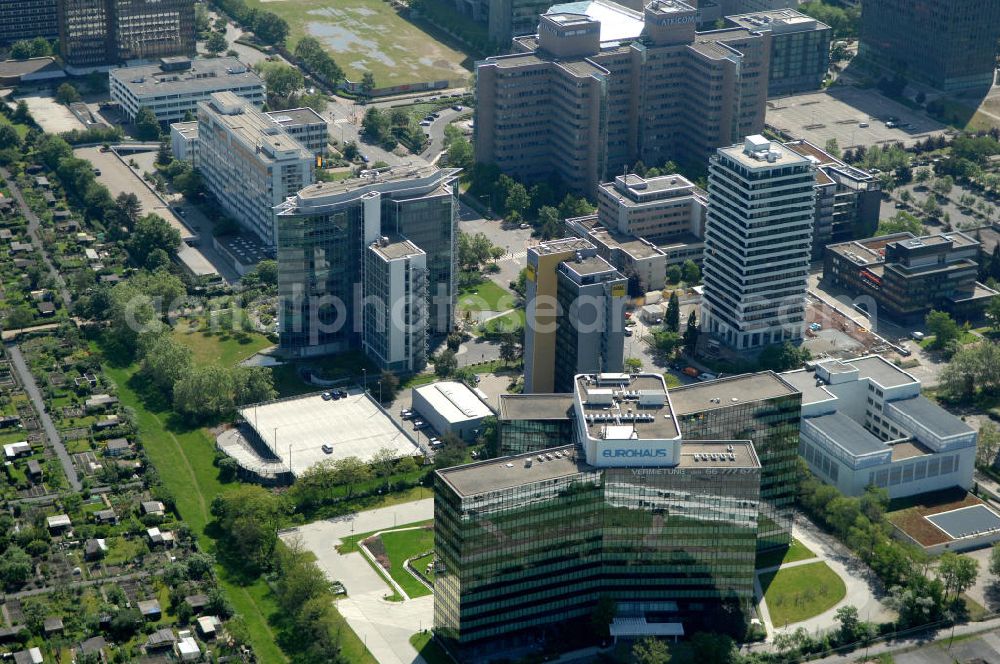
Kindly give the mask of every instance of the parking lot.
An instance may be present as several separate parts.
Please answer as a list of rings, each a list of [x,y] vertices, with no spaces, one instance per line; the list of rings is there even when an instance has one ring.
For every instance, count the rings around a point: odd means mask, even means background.
[[[900,142],[910,145],[931,135],[943,133],[945,126],[882,95],[875,89],[863,89],[847,86],[835,86],[825,91],[785,97],[768,101],[767,124],[791,136],[806,139],[822,147],[829,139],[836,139],[841,149],[859,146]],[[910,126],[890,128],[885,125],[885,119],[896,117],[899,122]]]

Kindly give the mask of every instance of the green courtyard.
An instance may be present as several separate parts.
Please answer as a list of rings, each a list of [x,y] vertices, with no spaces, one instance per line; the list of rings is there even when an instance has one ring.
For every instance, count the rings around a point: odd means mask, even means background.
[[[250,7],[273,12],[286,20],[291,28],[287,44],[291,51],[303,36],[315,37],[326,47],[351,81],[360,81],[364,72],[371,71],[378,87],[447,79],[455,85],[465,85],[471,72],[472,61],[466,54],[445,45],[419,26],[403,18],[390,3],[382,0],[359,0],[349,3],[334,3],[328,0],[247,0]]]
[[[761,574],[759,578],[772,623],[777,628],[814,617],[833,607],[846,596],[846,587],[843,581],[826,563],[818,562],[786,568],[773,573]]]

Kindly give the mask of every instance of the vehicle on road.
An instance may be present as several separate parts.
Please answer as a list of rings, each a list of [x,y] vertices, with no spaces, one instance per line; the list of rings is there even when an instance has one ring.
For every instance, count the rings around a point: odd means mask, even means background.
[[[522,223],[519,225],[519,229],[524,230],[530,229],[531,225],[527,223]]]
[[[427,127],[431,126],[432,122],[428,120],[422,120],[419,124],[420,126]]]
[[[361,155],[360,157],[363,162],[367,164],[370,160],[368,156],[366,155]]]
[[[455,104],[457,105],[452,106],[452,110],[460,112],[461,111],[465,109],[462,105]]]
[[[683,368],[681,372],[693,378],[697,378],[701,373],[697,368],[690,366]]]
[[[700,381],[704,382],[714,380],[718,377],[716,375],[708,372],[704,372],[699,374],[696,378]]]

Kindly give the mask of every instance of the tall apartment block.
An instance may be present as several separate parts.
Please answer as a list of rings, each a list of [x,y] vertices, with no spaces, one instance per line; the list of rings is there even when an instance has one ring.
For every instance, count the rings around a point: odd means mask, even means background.
[[[779,9],[725,17],[727,23],[753,31],[769,33],[771,38],[768,84],[768,97],[819,89],[829,69],[830,47],[833,31],[831,27],[793,9]]]
[[[993,84],[996,67],[997,43],[1000,38],[1000,3],[991,0],[864,0],[861,20],[859,56],[867,63],[890,74],[896,73],[947,92],[971,88],[988,88]]]
[[[455,298],[454,257],[457,206],[453,185],[458,169],[440,170],[431,166],[407,165],[379,171],[367,171],[361,178],[311,185],[289,198],[277,207],[277,237],[280,349],[289,356],[304,357],[364,348],[383,368],[403,371],[406,366],[419,367],[426,354],[425,336],[446,334],[451,329]]]
[[[533,33],[537,28],[539,16],[549,9],[552,3],[545,0],[454,0],[455,10],[461,15],[471,20],[486,26],[489,39],[497,44],[507,45],[513,37]]]
[[[437,634],[454,646],[462,661],[477,661],[475,648],[486,641],[542,636],[553,625],[584,630],[594,609],[604,597],[617,603],[611,633],[623,638],[637,638],[652,631],[677,636],[702,630],[742,630],[753,596],[753,569],[759,504],[760,466],[753,444],[748,440],[684,441],[662,375],[594,374],[574,377],[572,400],[574,443],[438,471],[435,480],[435,551],[438,561],[435,583],[434,624]]]
[[[634,174],[625,174],[598,186],[598,214],[566,220],[567,227],[577,235],[590,241],[598,248],[599,254],[630,279],[635,279],[641,291],[660,290],[666,285],[666,270],[669,265],[682,264],[689,259],[701,264],[704,248],[703,236],[707,203],[707,194],[681,175],[672,175],[644,178]]]
[[[7,46],[19,40],[30,40],[40,36],[51,41],[59,37],[59,30],[57,0],[0,0],[0,45]]]
[[[708,216],[705,235],[704,288],[701,315],[701,329],[734,349],[752,349],[803,337],[804,331],[804,308],[815,212],[815,168],[809,159],[757,135],[747,137],[744,144],[719,149],[710,162]]]
[[[524,354],[525,362],[525,393],[571,392],[575,374],[586,372],[621,372],[624,365],[624,310],[627,293],[627,279],[597,253],[596,247],[583,239],[572,238],[541,243],[527,250],[526,325]]]
[[[276,244],[276,206],[314,181],[314,156],[299,142],[287,134],[266,115],[232,92],[212,93],[210,101],[198,103],[198,164],[207,189],[215,196],[225,211],[247,230],[254,233],[264,245],[272,247]]]
[[[813,236],[812,255],[814,260],[822,259],[827,245],[872,235],[877,228],[881,201],[880,182],[869,172],[849,165],[804,139],[783,144],[786,148],[809,159],[816,166],[816,207]]]
[[[150,59],[172,56],[195,56],[194,0],[58,0],[59,41],[63,60],[70,70],[91,70],[131,60]]]
[[[767,86],[769,41],[765,34],[741,28],[695,33],[696,9],[680,0],[653,0],[640,13],[605,0],[598,0],[585,7],[590,14],[580,14],[578,5],[557,5],[540,18],[536,36],[515,38],[513,54],[489,58],[477,64],[477,99],[474,140],[476,161],[496,164],[503,172],[528,181],[556,177],[580,191],[595,196],[597,185],[639,161],[652,166],[668,161],[703,160],[712,150],[763,130]]]
[[[400,237],[383,236],[371,243],[366,250],[363,265],[364,303],[362,345],[365,352],[379,366],[390,371],[407,374],[419,371],[426,365],[427,351],[427,323],[428,313],[427,254],[410,241]]]
[[[826,248],[823,278],[833,285],[847,290],[857,296],[870,297],[869,310],[904,323],[920,321],[931,308],[949,312],[960,318],[975,319],[998,293],[977,281],[980,241],[960,231],[917,237],[908,232],[830,245]]]

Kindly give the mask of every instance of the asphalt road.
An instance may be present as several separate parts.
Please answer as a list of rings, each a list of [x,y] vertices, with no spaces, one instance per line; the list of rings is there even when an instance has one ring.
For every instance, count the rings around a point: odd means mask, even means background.
[[[44,400],[33,376],[30,371],[18,346],[10,344],[8,351],[13,366],[18,375],[22,385],[32,402],[38,414],[50,443],[62,465],[66,476],[73,490],[78,492],[82,487],[71,458],[61,440],[54,424],[45,406]]]

